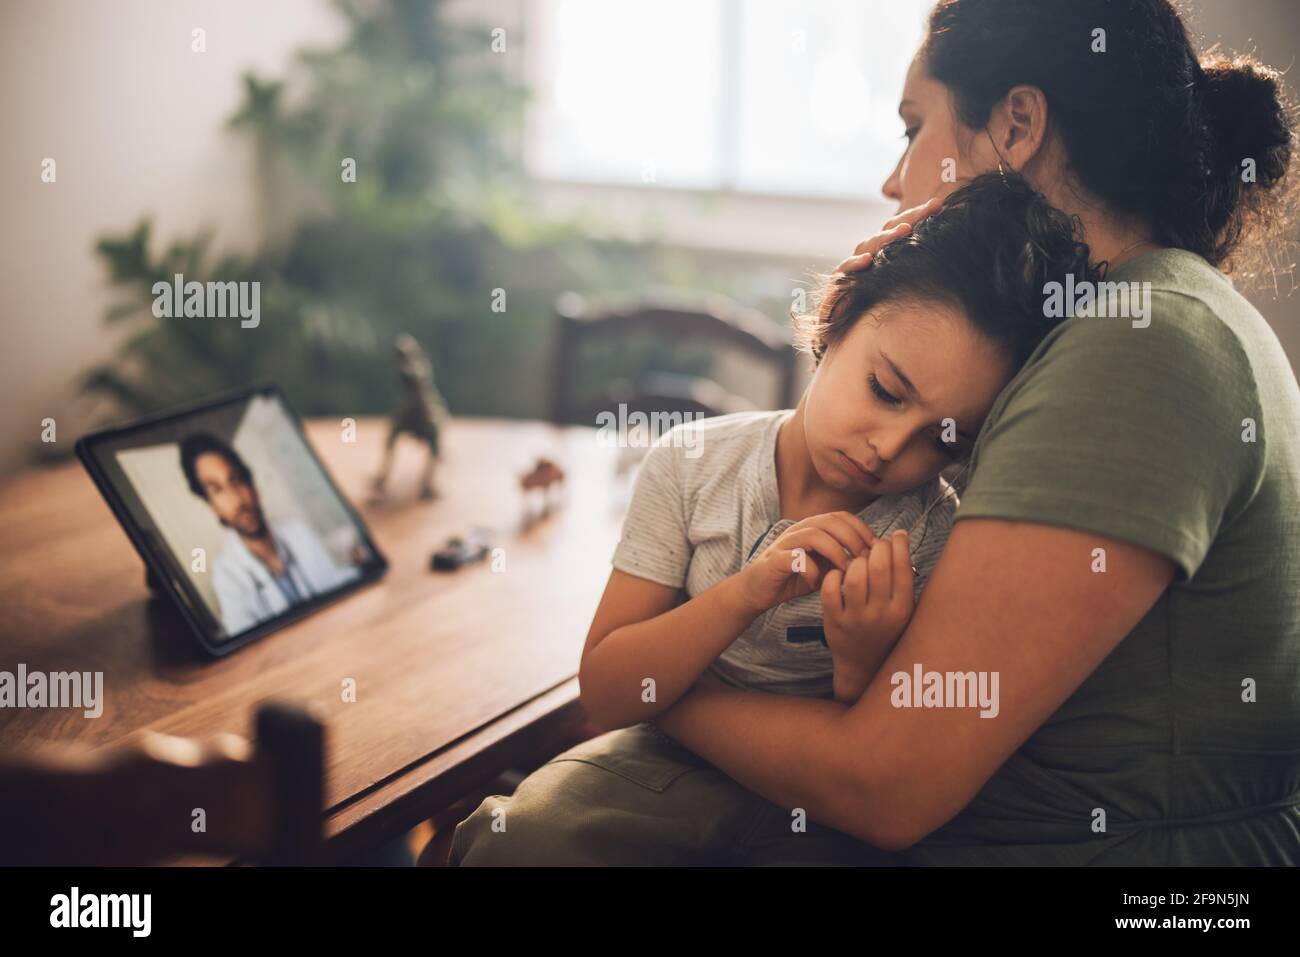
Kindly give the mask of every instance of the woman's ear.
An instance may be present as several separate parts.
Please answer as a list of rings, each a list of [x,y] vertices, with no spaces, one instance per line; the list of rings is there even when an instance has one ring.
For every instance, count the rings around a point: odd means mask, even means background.
[[[1022,172],[1042,153],[1047,134],[1048,110],[1046,97],[1039,88],[1028,85],[1019,85],[1012,88],[1000,102],[995,105],[989,119],[988,130],[1001,162],[1011,170]]]

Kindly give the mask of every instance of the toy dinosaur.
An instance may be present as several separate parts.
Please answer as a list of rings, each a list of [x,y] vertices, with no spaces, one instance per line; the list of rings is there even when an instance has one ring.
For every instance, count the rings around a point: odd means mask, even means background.
[[[433,479],[435,466],[440,455],[440,436],[449,414],[445,402],[434,385],[432,365],[413,336],[403,333],[394,338],[394,348],[402,394],[392,414],[380,471],[373,481],[373,490],[377,498],[382,498],[393,463],[394,449],[399,435],[408,434],[428,445],[428,454],[420,486],[420,498],[431,499],[438,495]]]

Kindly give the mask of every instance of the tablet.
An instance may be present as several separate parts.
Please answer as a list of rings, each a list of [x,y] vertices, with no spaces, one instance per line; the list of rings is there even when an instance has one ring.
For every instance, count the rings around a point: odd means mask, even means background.
[[[174,602],[201,648],[213,655],[224,655],[381,577],[388,566],[360,517],[342,495],[309,444],[296,417],[277,386],[262,385],[82,437],[75,450],[145,563],[151,586]]]

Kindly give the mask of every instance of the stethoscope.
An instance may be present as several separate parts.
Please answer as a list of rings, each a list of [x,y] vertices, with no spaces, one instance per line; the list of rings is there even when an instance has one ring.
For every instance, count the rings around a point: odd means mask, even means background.
[[[305,597],[311,597],[315,594],[308,583],[294,554],[288,543],[275,537],[272,532],[272,537],[283,554],[286,575],[297,589],[303,592]],[[251,569],[245,569],[247,575],[256,592],[258,602],[261,607],[261,613],[264,617],[273,614],[269,601],[265,594],[266,585]],[[286,594],[286,603],[291,604]],[[294,574],[295,567],[299,572]]]

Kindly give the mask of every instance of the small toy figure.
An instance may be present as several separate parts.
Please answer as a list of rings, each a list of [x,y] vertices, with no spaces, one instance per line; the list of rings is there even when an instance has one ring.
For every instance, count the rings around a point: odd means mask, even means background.
[[[420,487],[420,498],[433,499],[438,493],[433,481],[434,468],[440,453],[439,438],[448,416],[446,404],[434,386],[432,365],[415,339],[404,332],[395,338],[394,348],[402,394],[392,416],[380,472],[372,482],[375,500],[382,500],[392,465],[395,445],[399,436],[406,433],[424,442],[429,450]]]
[[[550,514],[553,503],[552,489],[562,489],[565,477],[563,470],[554,462],[545,458],[539,458],[531,470],[520,477],[520,486],[525,498],[525,506],[528,511],[530,493],[536,490],[541,491],[542,515]]]
[[[490,554],[492,530],[476,526],[465,537],[455,536],[448,539],[443,547],[433,554],[430,567],[435,571],[452,571],[483,560]]]

